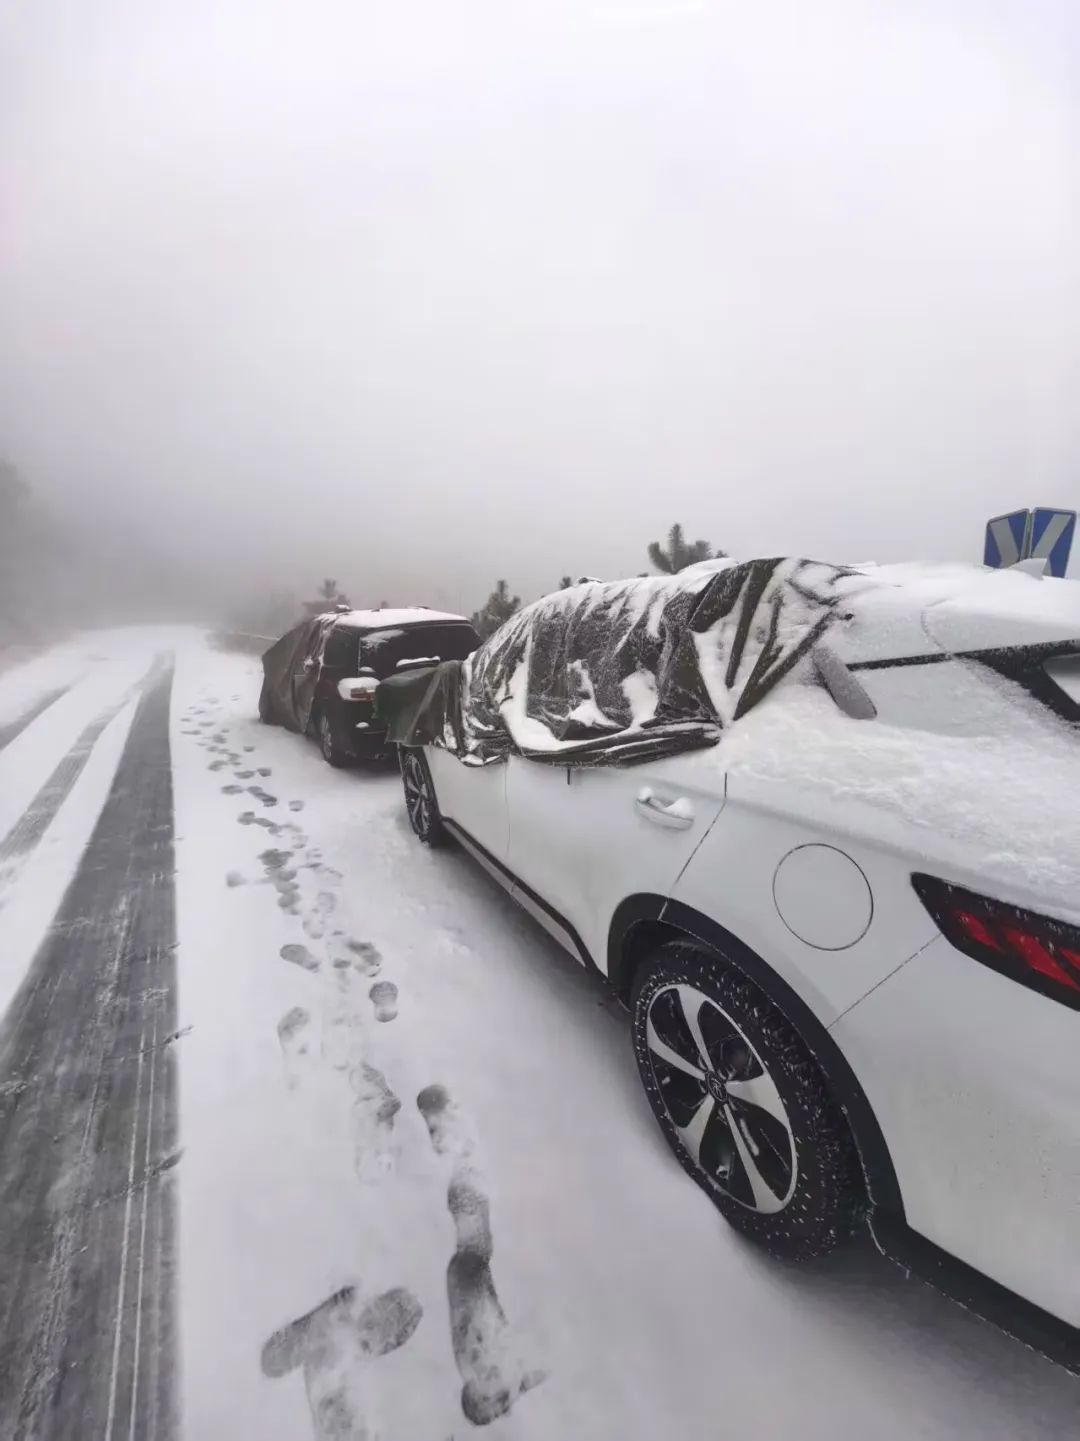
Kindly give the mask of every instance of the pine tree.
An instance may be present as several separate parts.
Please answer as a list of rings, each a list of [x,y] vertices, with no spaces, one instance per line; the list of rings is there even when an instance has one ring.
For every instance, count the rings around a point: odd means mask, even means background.
[[[558,588],[560,590],[571,588],[575,583],[571,576],[565,574],[561,579]]]
[[[322,581],[316,600],[304,602],[304,611],[309,616],[316,616],[332,610],[336,607],[350,605],[347,597],[339,590],[337,581],[332,578],[326,578]]]
[[[714,550],[706,540],[686,541],[680,524],[676,523],[670,529],[666,551],[660,542],[651,542],[648,547],[649,558],[656,570],[666,574],[676,574],[690,565],[706,560],[724,557],[726,553],[719,549]]]
[[[471,621],[481,639],[485,640],[504,624],[522,606],[520,597],[510,595],[506,581],[500,578],[484,606],[472,615]]]

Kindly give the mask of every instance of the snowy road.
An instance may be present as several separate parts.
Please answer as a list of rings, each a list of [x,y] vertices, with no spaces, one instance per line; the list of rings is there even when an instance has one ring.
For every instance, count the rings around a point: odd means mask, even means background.
[[[479,1427],[497,1441],[651,1441],[660,1436],[824,1438],[1060,1438],[1080,1426],[1080,1383],[887,1265],[862,1241],[815,1267],[785,1268],[739,1241],[669,1156],[640,1093],[623,1016],[598,985],[541,934],[462,853],[424,851],[408,833],[395,774],[330,771],[313,746],[254,721],[257,661],[214,651],[196,633],[133,630],[85,637],[0,677],[0,1437],[297,1441],[460,1441]]]

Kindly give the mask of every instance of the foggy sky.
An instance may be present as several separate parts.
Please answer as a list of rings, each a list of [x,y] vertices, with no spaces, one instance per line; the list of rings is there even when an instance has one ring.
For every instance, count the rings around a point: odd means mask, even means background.
[[[739,555],[798,553],[839,560],[980,557],[983,519],[1012,505],[1080,501],[1080,137],[1077,9],[1063,0],[379,0],[9,0],[0,21],[0,449],[91,536],[104,530],[130,552],[143,536],[179,558],[206,592],[272,585],[301,593],[333,574],[359,603],[420,601],[472,609],[500,574],[529,598],[570,572],[615,576],[645,568],[645,545],[674,521]]]

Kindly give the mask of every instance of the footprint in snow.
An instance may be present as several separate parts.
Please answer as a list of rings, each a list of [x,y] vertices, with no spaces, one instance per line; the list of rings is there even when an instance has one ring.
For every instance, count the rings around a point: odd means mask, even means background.
[[[254,770],[244,770],[235,772],[237,779],[244,780],[250,780],[254,775]]]
[[[215,772],[222,770],[224,768],[225,762],[221,760],[217,760],[209,763],[208,768],[210,771]]]
[[[271,849],[263,852],[260,856],[267,878],[274,886],[278,893],[278,906],[293,915],[299,914],[300,888],[296,880],[297,871],[293,868],[289,868],[285,865],[292,855],[291,851]]]
[[[333,962],[337,966],[351,966],[362,975],[373,976],[377,975],[381,968],[381,954],[375,945],[367,941],[359,941],[348,939],[344,944],[352,955],[339,957]]]
[[[388,1022],[397,1018],[398,1010],[397,1002],[398,992],[396,985],[392,982],[384,980],[375,983],[369,990],[369,996],[374,1006],[375,1018],[377,1022]]]
[[[270,834],[275,835],[279,834],[279,827],[273,822],[263,817],[258,817],[251,811],[245,811],[237,817],[238,823],[244,825],[258,825],[267,830]]]
[[[222,793],[229,795],[234,795],[242,793],[242,787],[232,782],[221,787]]]
[[[310,1025],[310,1014],[305,1008],[297,1006],[288,1011],[277,1024],[277,1031],[282,1050],[287,1084],[290,1089],[295,1089],[301,1078],[304,1059],[309,1053],[308,1029]]]
[[[225,881],[227,888],[236,888],[247,884],[248,883],[243,874],[237,871],[230,871],[226,874]]]
[[[280,948],[279,954],[282,959],[310,971],[319,971],[319,961],[306,946],[300,943],[287,943]]]
[[[257,774],[262,777],[268,777],[273,773],[270,767],[259,767],[257,770]]]
[[[377,1359],[403,1346],[417,1329],[423,1313],[419,1300],[405,1288],[393,1288],[365,1302],[351,1285],[333,1294],[322,1304],[275,1333],[263,1347],[261,1362],[264,1375],[277,1379],[302,1366],[315,1441],[374,1441],[380,1430]]]
[[[295,799],[289,801],[289,809],[293,812],[298,812],[304,809],[304,801]]]
[[[364,1029],[364,998],[360,992],[357,976],[348,960],[335,959],[332,963],[335,983],[324,1017],[323,1058],[334,1069],[340,1071],[354,1071],[362,1061]]]
[[[393,1134],[394,1120],[402,1105],[381,1072],[367,1063],[361,1063],[351,1072],[350,1081],[355,1097],[352,1110],[354,1153],[354,1167],[358,1178],[363,1182],[378,1183],[394,1170]]]
[[[451,1159],[451,1175],[446,1202],[455,1226],[456,1246],[447,1268],[447,1285],[453,1353],[463,1384],[461,1403],[465,1418],[475,1425],[485,1425],[510,1411],[520,1396],[545,1380],[545,1371],[526,1365],[517,1351],[495,1287],[491,1269],[493,1249],[489,1202],[472,1159],[474,1143],[468,1123],[443,1086],[437,1084],[426,1087],[417,1097],[417,1105],[427,1125],[434,1151]]]
[[[244,745],[243,749],[245,753],[250,753],[254,752],[255,747],[252,745]]]
[[[321,939],[325,934],[330,918],[336,906],[336,898],[331,892],[323,891],[318,894],[313,911],[304,919],[303,928],[306,934],[313,939]]]

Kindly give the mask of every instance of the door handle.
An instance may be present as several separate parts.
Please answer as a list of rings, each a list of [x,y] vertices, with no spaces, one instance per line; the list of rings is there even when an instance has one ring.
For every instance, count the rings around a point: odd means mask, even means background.
[[[673,829],[686,829],[691,827],[694,821],[694,813],[692,804],[687,797],[679,797],[666,802],[647,787],[638,792],[635,802],[636,808],[640,814],[654,824]]]

